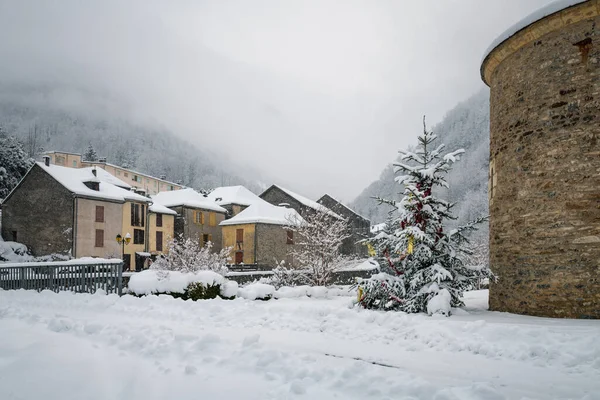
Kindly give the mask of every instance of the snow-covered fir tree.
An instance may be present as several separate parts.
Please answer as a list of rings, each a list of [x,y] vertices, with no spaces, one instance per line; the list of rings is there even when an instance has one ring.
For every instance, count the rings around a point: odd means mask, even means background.
[[[33,159],[29,158],[22,144],[15,138],[6,134],[0,126],[0,199],[4,199],[19,182],[33,164]]]
[[[297,266],[298,281],[315,286],[325,286],[331,284],[334,273],[342,267],[349,259],[340,252],[343,241],[350,237],[350,231],[347,220],[338,218],[324,210],[312,212],[305,216],[302,222],[292,220],[285,228],[288,232],[288,241],[293,243],[292,249],[287,255],[292,258]]]
[[[392,229],[383,230],[372,241],[385,265],[392,272],[379,274],[359,284],[359,304],[366,308],[406,311],[412,313],[421,312],[449,314],[450,308],[462,305],[461,297],[464,291],[473,288],[481,274],[490,275],[489,270],[479,270],[466,266],[465,258],[472,253],[465,235],[469,231],[476,230],[476,225],[488,219],[483,217],[449,232],[445,231],[445,222],[454,218],[451,212],[452,204],[432,194],[434,187],[448,187],[445,177],[453,165],[465,151],[461,149],[445,154],[443,143],[435,147],[436,135],[427,130],[424,120],[424,132],[418,139],[419,145],[415,151],[400,151],[400,161],[395,164],[396,182],[404,187],[403,198],[399,201],[378,198],[380,203],[395,207],[394,217],[389,223],[393,225]]]
[[[213,246],[212,242],[206,243],[204,247],[200,246],[198,240],[194,240],[190,238],[180,238],[171,240],[167,243],[167,252],[159,257],[152,265],[151,269],[166,271],[175,271],[187,273],[205,270],[210,270],[218,273],[224,275],[228,272],[227,264],[230,258],[231,247],[227,247],[218,252],[213,252]]]
[[[83,156],[83,159],[86,161],[98,161],[98,156],[94,148],[91,143],[90,143]]]

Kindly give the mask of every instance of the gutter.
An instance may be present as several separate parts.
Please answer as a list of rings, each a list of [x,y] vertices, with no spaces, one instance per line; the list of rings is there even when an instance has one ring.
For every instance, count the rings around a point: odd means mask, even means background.
[[[78,204],[77,197],[73,195],[73,213],[72,234],[72,255],[75,259],[76,257],[76,248],[77,228],[77,224]]]

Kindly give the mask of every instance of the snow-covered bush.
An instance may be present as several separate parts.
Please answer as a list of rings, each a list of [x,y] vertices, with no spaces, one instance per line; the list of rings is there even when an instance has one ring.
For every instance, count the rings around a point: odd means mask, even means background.
[[[445,176],[464,151],[459,150],[443,155],[444,144],[434,147],[435,135],[424,127],[424,132],[418,139],[420,144],[415,151],[401,151],[400,162],[395,164],[395,171],[404,173],[396,178],[396,182],[403,186],[403,198],[399,202],[378,198],[380,203],[393,206],[394,210],[384,229],[372,241],[372,245],[377,251],[380,259],[391,273],[378,275],[359,283],[359,304],[366,308],[402,310],[408,312],[442,312],[449,316],[449,308],[463,305],[461,298],[464,291],[471,289],[482,276],[490,277],[491,273],[487,267],[479,269],[469,268],[465,259],[473,253],[465,234],[476,229],[476,225],[488,218],[479,218],[471,223],[446,232],[445,222],[454,218],[451,212],[452,204],[434,195],[435,187],[448,187]]]
[[[178,298],[195,300],[216,298],[218,296],[228,299],[236,297],[237,292],[237,284],[229,282],[221,275],[212,271],[205,271],[189,272],[185,273],[177,271],[170,271],[166,274],[162,273],[164,271],[146,270],[131,276],[128,286],[129,293],[139,296],[154,294],[168,294]]]
[[[218,252],[212,252],[213,244],[209,242],[203,247],[199,246],[198,241],[190,238],[184,239],[183,238],[170,240],[167,245],[167,252],[159,257],[151,266],[151,269],[165,271],[175,271],[187,273],[208,270],[224,275],[228,273],[227,263],[230,258],[230,254],[231,248],[225,248]]]
[[[270,300],[273,296],[275,292],[275,287],[271,285],[262,283],[253,283],[247,285],[243,287],[238,290],[238,296],[250,300]]]

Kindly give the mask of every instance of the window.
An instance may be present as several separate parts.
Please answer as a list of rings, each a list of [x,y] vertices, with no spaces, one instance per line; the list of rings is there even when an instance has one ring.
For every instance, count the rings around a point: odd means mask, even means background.
[[[134,244],[144,244],[144,230],[140,229],[134,229]]]
[[[244,230],[242,229],[236,229],[236,243],[243,243],[244,234]]]
[[[95,234],[95,247],[104,247],[104,230],[100,229],[96,229]]]
[[[18,238],[17,233],[17,231],[12,231],[12,233],[13,241],[15,242],[19,241],[16,239]]]
[[[174,189],[173,185],[169,185],[169,186],[168,190],[173,191],[171,190],[175,190]]]
[[[157,181],[154,181],[154,187],[157,187]]]
[[[199,224],[204,224],[204,214],[200,211],[194,211],[194,223]]]
[[[137,182],[138,180],[138,176],[137,175],[133,175],[132,178],[132,180]]]
[[[65,157],[63,156],[56,156],[55,159],[55,163],[58,165],[65,165]]]
[[[146,178],[146,183],[149,183],[150,182],[149,178]]]
[[[287,231],[287,244],[294,244],[294,231],[288,230]]]
[[[119,170],[116,171],[118,177],[119,176],[121,175],[121,171]]]
[[[123,173],[124,177],[128,177],[129,176],[127,172],[125,172]]]
[[[210,234],[204,234],[203,237],[203,245],[205,245],[209,242],[212,242],[212,235]]]
[[[156,217],[156,227],[160,227],[164,226],[162,224],[162,214],[157,214]]]
[[[104,206],[96,206],[95,218],[95,222],[101,222],[101,223],[105,222],[104,217]]]
[[[144,227],[145,211],[145,207],[143,204],[139,204],[131,203],[131,225],[134,226]]]
[[[77,167],[77,162],[78,161],[74,160],[73,159],[72,164],[74,168]]]
[[[163,249],[163,232],[161,231],[157,231],[156,234],[156,250],[158,251],[162,251]]]
[[[214,212],[210,212],[209,215],[209,226],[213,227],[216,226],[216,213]]]

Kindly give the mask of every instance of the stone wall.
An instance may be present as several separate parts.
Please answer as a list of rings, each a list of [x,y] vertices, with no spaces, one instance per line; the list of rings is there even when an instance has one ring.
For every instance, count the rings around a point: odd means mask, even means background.
[[[287,232],[281,225],[261,224],[256,224],[256,264],[260,266],[268,266],[272,268],[276,267],[278,262],[284,260],[288,266],[294,266],[294,259],[288,254],[293,248],[294,244],[287,244]]]
[[[300,202],[276,186],[272,186],[259,196],[264,200],[273,205],[278,206],[281,204],[287,203],[290,207],[297,211],[300,215],[304,216],[308,212],[309,208],[305,206]]]
[[[12,194],[2,205],[2,237],[9,241],[13,241],[13,230],[17,233],[17,241],[26,245],[35,257],[55,253],[66,253],[72,250],[73,220],[73,195],[40,167],[36,163]]]
[[[586,17],[575,23],[563,15],[559,25],[549,25],[543,20],[496,49],[488,58],[501,60],[485,63],[482,70],[491,89],[490,186],[490,266],[500,279],[490,285],[490,309],[549,317],[600,318],[600,17],[600,2],[593,0],[583,4],[584,14],[576,7],[569,12]],[[524,38],[536,38],[527,43]],[[549,24],[556,17],[548,17]]]

